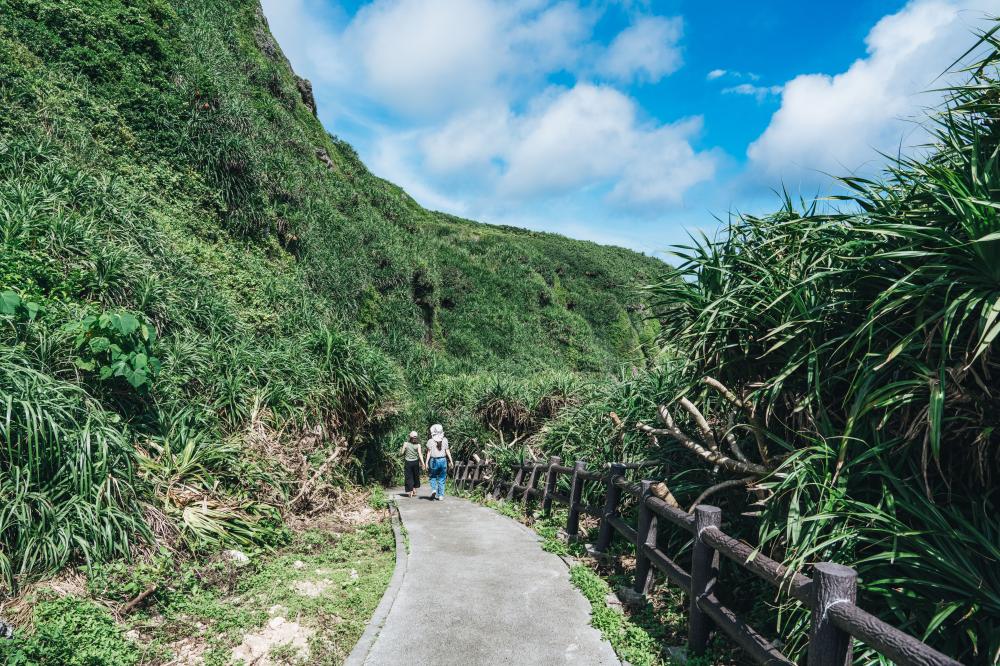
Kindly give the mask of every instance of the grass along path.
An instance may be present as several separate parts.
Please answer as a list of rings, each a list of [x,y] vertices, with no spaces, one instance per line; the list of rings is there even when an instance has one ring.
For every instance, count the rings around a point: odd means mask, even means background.
[[[251,553],[245,562],[220,554],[201,560],[178,564],[167,552],[132,567],[121,563],[91,569],[86,580],[79,574],[74,586],[38,586],[24,602],[24,608],[34,616],[34,633],[0,643],[0,663],[16,666],[203,666],[316,664],[321,666],[342,664],[362,632],[393,574],[395,541],[384,507],[384,496],[377,491],[360,524],[348,525],[324,519],[287,537],[286,544],[273,553]],[[147,605],[116,624],[112,612],[120,612],[122,600],[153,583],[158,588]]]

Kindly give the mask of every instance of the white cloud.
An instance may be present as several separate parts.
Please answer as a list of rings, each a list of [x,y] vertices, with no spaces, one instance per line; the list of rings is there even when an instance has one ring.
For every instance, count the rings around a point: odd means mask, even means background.
[[[419,140],[424,164],[439,176],[476,172],[486,177],[501,199],[517,200],[556,196],[595,187],[608,189],[607,200],[618,207],[635,208],[676,205],[689,188],[714,176],[717,160],[713,153],[696,152],[690,142],[701,130],[701,118],[688,119],[669,125],[642,123],[635,101],[610,86],[579,84],[570,89],[552,89],[542,95],[522,114],[514,114],[508,109],[486,109],[455,119]]]
[[[573,89],[563,92],[535,115],[526,119],[518,141],[507,154],[507,169],[501,181],[500,192],[523,196],[558,193],[607,183],[611,184],[610,201],[628,207],[676,205],[690,186],[714,176],[715,162],[711,155],[695,152],[688,141],[701,129],[700,118],[670,125],[644,126],[639,122],[636,105],[631,99],[610,87],[579,84]]]
[[[650,219],[683,202],[684,193],[715,176],[718,153],[697,151],[693,144],[703,125],[698,117],[671,123],[648,118],[625,89],[634,82],[657,82],[681,66],[682,19],[649,15],[649,8],[629,10],[632,23],[604,47],[594,29],[608,5],[581,0],[369,0],[352,17],[340,10],[331,15],[326,0],[262,0],[273,31],[298,72],[314,80],[322,118],[334,132],[346,126],[355,130],[350,136],[374,172],[400,185],[427,207],[485,220],[514,221],[542,210],[551,213],[552,224],[585,235],[570,223],[571,217],[584,226],[611,219]],[[570,79],[564,86],[550,83],[554,74]]]
[[[518,195],[534,195],[542,193],[560,193],[612,177],[622,166],[635,123],[635,104],[627,97],[611,88],[582,84],[560,94],[532,115],[522,120],[520,135],[506,156],[507,168],[501,183],[502,192]]]
[[[514,117],[507,107],[481,108],[456,117],[440,128],[425,131],[418,143],[422,153],[424,163],[432,173],[440,175],[462,172],[467,174],[471,172],[484,176],[498,173],[493,162],[509,143],[512,137]]]
[[[703,120],[699,117],[685,120],[647,132],[640,131],[635,134],[633,148],[636,152],[626,161],[622,179],[618,179],[610,195],[611,200],[631,209],[646,210],[651,208],[681,205],[685,193],[698,184],[710,181],[715,177],[719,160],[715,152],[698,152],[691,146],[690,139],[701,131]]]
[[[404,117],[429,117],[506,100],[538,85],[547,73],[577,67],[581,63],[598,14],[573,2],[477,0],[376,0],[363,6],[344,26],[329,26],[315,19],[319,9],[308,0],[263,0],[265,12],[292,62],[322,82],[346,89]]]
[[[818,178],[818,171],[837,172],[854,171],[877,158],[876,151],[895,152],[902,138],[904,148],[925,141],[927,134],[911,121],[919,119],[918,108],[936,104],[941,98],[940,93],[920,94],[942,84],[934,79],[969,47],[974,22],[990,9],[995,10],[995,0],[912,0],[903,9],[880,20],[866,37],[867,56],[854,62],[847,71],[833,76],[814,74],[798,76],[784,85],[781,104],[764,133],[747,148],[752,170],[765,176]]]
[[[718,68],[720,69],[713,69],[707,74],[706,79],[710,81],[719,79],[724,77],[731,79],[748,79],[752,81],[757,81],[761,78],[759,75],[753,72],[743,72]]]
[[[735,94],[755,97],[758,101],[762,101],[769,96],[782,94],[783,86],[776,85],[768,86],[762,86],[745,83],[723,89],[722,92],[726,94]]]
[[[425,206],[433,210],[442,210],[458,215],[468,215],[470,210],[468,202],[444,193],[429,183],[419,167],[419,163],[414,158],[413,144],[418,138],[415,131],[404,131],[396,133],[388,133],[378,138],[369,166],[382,177],[387,179],[403,188],[408,194]]]
[[[562,1],[535,13],[512,11],[511,16],[512,29],[505,38],[510,40],[516,56],[511,62],[520,76],[525,70],[556,71],[560,69],[574,69],[590,50],[588,46],[598,14],[594,11],[582,8],[574,2]],[[520,3],[530,7],[531,0]]]
[[[503,19],[499,8],[486,0],[400,0],[376,2],[360,9],[343,37],[350,54],[359,57],[360,84],[378,101],[401,112],[430,113],[472,100],[478,100],[492,93],[508,57],[495,25]]]
[[[665,76],[674,72],[682,65],[682,55],[678,44],[682,35],[683,21],[678,17],[645,16],[640,18],[632,25],[618,34],[609,46],[607,52],[599,62],[598,71],[612,79],[628,83],[634,81],[655,83]]]

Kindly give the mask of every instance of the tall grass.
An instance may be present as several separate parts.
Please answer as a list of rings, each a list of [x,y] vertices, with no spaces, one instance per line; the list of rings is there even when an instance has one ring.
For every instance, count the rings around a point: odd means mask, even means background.
[[[128,435],[99,409],[93,399],[81,388],[35,370],[14,350],[0,346],[0,529],[0,587],[13,590],[20,575],[55,571],[74,559],[96,560],[129,555],[133,544],[149,535],[138,507],[139,488],[134,474],[135,460]]]
[[[899,158],[880,179],[844,178],[847,194],[836,197],[843,213],[810,205],[798,210],[789,202],[775,216],[734,218],[718,240],[704,239],[678,249],[679,267],[653,289],[662,307],[670,309],[662,338],[688,357],[691,386],[710,375],[747,398],[783,460],[778,473],[764,481],[773,493],[759,531],[763,542],[797,568],[827,558],[858,565],[866,593],[889,617],[960,659],[987,665],[1000,661],[996,535],[1000,532],[993,492],[1000,465],[996,431],[1000,402],[994,387],[999,369],[996,341],[1000,328],[1000,138],[996,98],[1000,86],[998,28],[991,28],[976,45],[981,57],[968,69],[969,83],[955,89],[946,107],[930,121],[934,142],[926,158]],[[713,420],[724,424],[727,410],[715,403]]]

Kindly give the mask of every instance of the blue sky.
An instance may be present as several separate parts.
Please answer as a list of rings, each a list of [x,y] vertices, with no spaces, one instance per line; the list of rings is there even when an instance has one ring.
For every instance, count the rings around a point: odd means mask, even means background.
[[[373,172],[401,185],[424,206],[483,221],[517,225],[659,253],[698,230],[711,234],[730,211],[764,212],[775,207],[780,187],[808,198],[835,188],[828,174],[874,173],[882,163],[878,153],[912,149],[928,139],[918,122],[941,100],[939,75],[971,44],[972,34],[987,13],[1000,11],[1000,0],[852,0],[848,2],[720,2],[614,0],[262,0],[271,27],[297,72],[312,80],[325,128],[352,143]]]

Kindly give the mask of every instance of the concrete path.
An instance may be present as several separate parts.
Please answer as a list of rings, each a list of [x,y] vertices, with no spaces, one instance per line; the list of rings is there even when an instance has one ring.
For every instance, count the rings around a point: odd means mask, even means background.
[[[383,627],[364,664],[375,666],[465,666],[505,664],[571,664],[620,665],[612,649],[589,624],[589,603],[569,582],[568,569],[560,558],[541,549],[537,535],[529,529],[485,507],[451,496],[442,501],[401,497],[398,490],[393,491],[411,544],[404,579]]]

